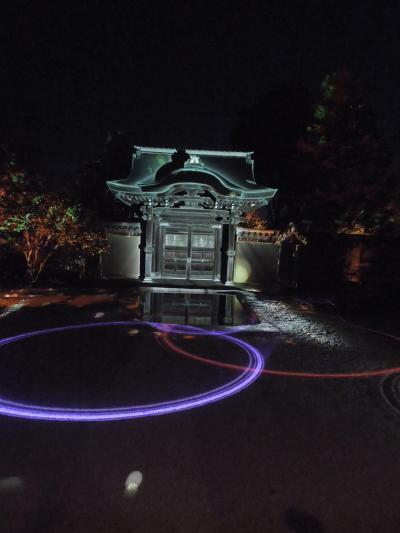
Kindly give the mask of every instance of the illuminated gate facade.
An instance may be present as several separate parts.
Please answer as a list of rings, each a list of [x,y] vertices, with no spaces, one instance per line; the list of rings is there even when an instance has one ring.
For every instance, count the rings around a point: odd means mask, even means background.
[[[221,282],[221,268],[225,245],[223,241],[224,225],[221,220],[217,223],[214,211],[206,210],[178,209],[169,208],[156,208],[151,223],[147,222],[147,229],[152,232],[151,263],[151,278],[186,280],[205,280]]]
[[[144,281],[151,282],[159,279],[176,280],[205,280],[229,284],[233,282],[236,228],[244,213],[266,205],[277,190],[257,186],[254,180],[252,154],[245,152],[221,152],[201,150],[178,150],[159,148],[135,147],[131,172],[127,179],[107,182],[108,186],[118,200],[132,206],[141,224],[143,240],[141,245],[142,263],[141,276]]]

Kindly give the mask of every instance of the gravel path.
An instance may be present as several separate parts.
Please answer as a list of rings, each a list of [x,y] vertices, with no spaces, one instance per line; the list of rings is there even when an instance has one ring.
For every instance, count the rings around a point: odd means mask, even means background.
[[[400,344],[398,339],[385,333],[358,326],[342,318],[335,310],[333,303],[328,300],[316,305],[304,299],[295,298],[285,301],[272,298],[267,295],[245,293],[243,297],[245,302],[257,315],[261,322],[254,329],[268,333],[273,332],[278,333],[282,339],[279,348],[279,366],[294,364],[297,369],[324,372],[365,371],[391,367],[400,365]],[[295,356],[301,352],[301,358]],[[277,364],[277,355],[273,360]],[[324,310],[319,309],[323,304]]]

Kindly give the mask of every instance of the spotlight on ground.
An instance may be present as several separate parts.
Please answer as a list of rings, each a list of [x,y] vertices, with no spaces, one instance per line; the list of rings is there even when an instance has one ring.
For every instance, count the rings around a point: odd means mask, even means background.
[[[24,486],[24,481],[21,477],[17,476],[9,476],[11,477],[0,478],[0,492],[17,492],[23,490]]]
[[[139,471],[132,471],[128,476],[125,482],[125,488],[124,495],[127,497],[132,497],[136,495],[140,485],[142,482],[143,476],[141,472]]]

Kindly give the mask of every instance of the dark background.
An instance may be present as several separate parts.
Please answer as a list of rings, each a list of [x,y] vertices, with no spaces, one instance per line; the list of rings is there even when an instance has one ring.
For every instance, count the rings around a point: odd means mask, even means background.
[[[48,162],[59,174],[67,173],[83,160],[91,160],[101,153],[108,135],[120,130],[130,135],[134,144],[217,149],[230,148],[230,134],[240,108],[253,103],[259,95],[282,83],[302,84],[316,99],[322,77],[344,66],[349,68],[360,82],[377,115],[379,125],[394,150],[399,147],[400,111],[398,92],[400,77],[400,4],[396,1],[336,2],[332,1],[196,2],[176,1],[172,2],[157,1],[79,2],[6,2],[1,9],[0,45],[0,140],[22,140],[41,147]]]

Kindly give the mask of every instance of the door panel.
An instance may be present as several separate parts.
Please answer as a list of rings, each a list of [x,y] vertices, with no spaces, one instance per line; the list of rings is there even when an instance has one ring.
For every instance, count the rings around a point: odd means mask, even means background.
[[[215,279],[216,261],[216,228],[206,230],[200,229],[192,229],[191,236],[191,253],[190,276],[191,278],[202,279]]]
[[[186,279],[188,274],[188,259],[189,233],[187,229],[181,228],[174,228],[172,227],[165,230],[163,234],[162,276],[172,278]]]
[[[165,228],[162,234],[163,241],[161,262],[162,268],[162,276],[168,278],[191,279],[205,279],[214,280],[219,274],[219,264],[220,228],[196,228],[171,225]]]
[[[194,229],[192,232],[192,249],[203,249],[201,248],[209,249],[214,249],[215,245],[215,230],[211,233],[203,233],[205,232],[200,233]]]
[[[181,248],[186,249],[188,248],[189,236],[187,233],[179,232],[181,233],[176,233],[166,232],[165,237],[165,246],[171,248]]]

